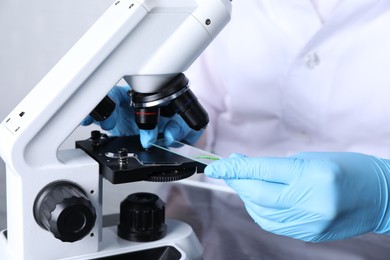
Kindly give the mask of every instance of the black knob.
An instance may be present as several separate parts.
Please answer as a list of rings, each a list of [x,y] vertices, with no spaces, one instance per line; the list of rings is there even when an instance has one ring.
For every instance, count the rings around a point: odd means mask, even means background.
[[[91,231],[94,226],[96,218],[96,214],[95,209],[87,197],[85,192],[77,185],[73,183],[65,181],[59,181],[51,184],[47,186],[40,192],[35,201],[34,206],[34,216],[37,223],[43,228],[49,231],[57,238],[64,242],[74,242],[79,240],[86,236]]]
[[[118,226],[118,236],[127,240],[139,242],[145,242],[157,240],[162,238],[166,235],[165,212],[165,204],[156,194],[141,192],[129,195],[126,199],[121,202],[120,209],[120,222]]]

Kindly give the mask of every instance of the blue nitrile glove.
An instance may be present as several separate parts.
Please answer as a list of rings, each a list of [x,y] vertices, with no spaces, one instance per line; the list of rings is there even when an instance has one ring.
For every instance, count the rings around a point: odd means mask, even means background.
[[[210,177],[224,179],[229,186],[235,190],[243,201],[249,214],[264,229],[274,233],[312,242],[343,239],[373,231],[379,233],[385,233],[390,234],[390,211],[389,207],[390,169],[390,161],[358,153],[347,153],[313,152],[311,153],[302,153],[286,158],[251,158],[240,155],[233,155],[228,158],[214,162],[205,168],[205,174]]]
[[[155,141],[158,133],[164,133],[164,139],[171,140],[184,141],[191,144],[196,142],[202,134],[202,131],[196,131],[190,128],[178,114],[170,118],[161,116],[158,124],[156,128],[152,130],[140,130],[135,122],[134,108],[130,107],[130,99],[127,93],[130,89],[130,87],[123,87],[115,86],[107,95],[116,103],[116,107],[112,115],[105,120],[100,122],[95,121],[90,115],[86,117],[81,124],[85,126],[94,123],[100,125],[101,128],[108,131],[115,136],[125,136],[138,134],[140,135],[141,143],[144,148],[150,148],[150,143]]]

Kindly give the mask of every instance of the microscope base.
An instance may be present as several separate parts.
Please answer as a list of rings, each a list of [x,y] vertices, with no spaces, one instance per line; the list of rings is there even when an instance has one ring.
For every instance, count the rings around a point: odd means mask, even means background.
[[[99,244],[99,252],[62,259],[65,260],[98,259],[112,260],[117,259],[138,259],[163,260],[167,259],[194,260],[198,260],[202,259],[203,250],[201,245],[193,230],[188,224],[178,221],[167,218],[166,222],[168,230],[166,236],[160,240],[149,242],[133,242],[124,240],[117,236],[117,226],[111,226],[103,228],[102,232],[102,240]],[[8,252],[7,243],[7,230],[0,231],[0,260],[12,260],[12,252]],[[40,241],[38,237],[36,241]],[[55,250],[61,250],[60,248]]]

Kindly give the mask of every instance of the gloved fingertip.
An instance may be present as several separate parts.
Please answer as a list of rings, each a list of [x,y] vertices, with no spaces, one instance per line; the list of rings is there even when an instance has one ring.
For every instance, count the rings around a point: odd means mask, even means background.
[[[87,126],[93,123],[93,119],[89,114],[81,123],[82,126]]]
[[[158,132],[157,131],[157,127],[156,129],[150,130],[140,130],[140,139],[142,147],[146,149],[151,147],[151,144],[155,142],[157,140],[157,136]]]
[[[207,166],[206,167],[204,170],[204,174],[208,177],[216,179],[225,179],[226,171],[224,170],[225,166],[223,162],[219,161],[215,161]]]
[[[215,179],[221,178],[218,175],[218,173],[215,168],[212,164],[208,165],[204,170],[204,174],[208,177],[213,178],[217,178]]]
[[[234,153],[230,155],[229,158],[247,158],[247,156],[242,154],[236,153]]]
[[[202,136],[203,132],[202,130],[198,131],[192,130],[194,131],[190,131],[188,135],[184,138],[184,141],[188,143],[189,144],[194,144],[198,141],[201,136]]]
[[[247,177],[245,175],[241,176],[242,172],[242,171],[246,172],[247,163],[243,160],[237,160],[234,158],[224,158],[213,162],[206,167],[204,173],[205,175],[213,178],[226,179],[240,179],[240,177],[245,178]],[[237,159],[242,158],[241,156]]]
[[[180,125],[179,123],[175,121],[172,121],[168,122],[164,129],[164,135],[165,139],[172,141],[174,140],[181,141],[184,137],[184,136],[181,130]]]
[[[111,116],[104,120],[100,122],[100,125],[103,130],[112,130],[116,125],[116,123],[117,121],[115,116],[111,115]]]
[[[173,135],[171,131],[167,130],[169,131],[165,131],[164,134],[164,139],[166,143],[170,144],[175,140]]]

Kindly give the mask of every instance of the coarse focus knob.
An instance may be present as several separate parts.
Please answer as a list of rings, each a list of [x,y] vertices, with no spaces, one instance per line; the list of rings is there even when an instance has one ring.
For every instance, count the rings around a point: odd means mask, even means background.
[[[120,222],[118,226],[118,236],[127,240],[139,242],[145,242],[157,240],[162,238],[166,235],[165,212],[165,204],[157,195],[150,193],[140,192],[138,193],[130,194],[126,199],[121,202],[120,209]]]
[[[96,220],[96,211],[92,204],[87,197],[85,192],[77,185],[73,183],[65,181],[60,181],[48,185],[40,192],[35,201],[34,206],[34,216],[37,223],[43,228],[49,231],[57,238],[64,242],[74,242],[79,240],[86,236],[93,228]]]

